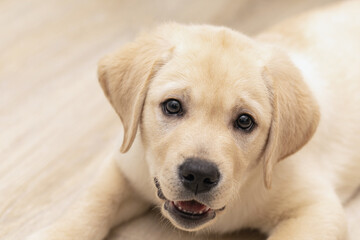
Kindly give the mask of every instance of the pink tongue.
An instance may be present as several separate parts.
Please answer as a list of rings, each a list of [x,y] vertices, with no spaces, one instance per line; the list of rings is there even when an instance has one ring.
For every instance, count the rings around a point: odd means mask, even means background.
[[[196,201],[192,200],[193,201],[181,201],[177,202],[177,205],[181,207],[183,209],[189,212],[200,212],[206,210],[207,208],[206,206]]]

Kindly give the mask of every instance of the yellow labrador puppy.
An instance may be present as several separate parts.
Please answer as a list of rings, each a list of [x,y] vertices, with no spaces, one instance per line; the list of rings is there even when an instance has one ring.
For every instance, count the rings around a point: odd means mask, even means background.
[[[150,34],[142,36],[116,53],[105,57],[99,64],[99,81],[107,97],[123,123],[124,135],[121,148],[107,163],[86,195],[58,222],[43,231],[33,235],[31,239],[93,239],[103,239],[112,227],[142,213],[152,205],[160,206],[162,214],[175,226],[186,231],[202,231],[222,233],[247,227],[259,229],[268,235],[270,240],[342,240],[347,238],[347,229],[342,204],[355,192],[360,182],[360,1],[343,3],[289,20],[254,38],[250,38],[228,28],[203,25],[186,26],[173,23],[162,25]]]

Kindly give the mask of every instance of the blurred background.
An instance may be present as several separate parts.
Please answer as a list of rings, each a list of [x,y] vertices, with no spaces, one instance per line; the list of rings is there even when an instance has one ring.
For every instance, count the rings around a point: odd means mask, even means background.
[[[135,0],[0,0],[0,159],[0,239],[23,239],[31,233],[55,221],[83,190],[95,174],[100,162],[116,147],[115,139],[122,132],[120,122],[103,95],[96,78],[97,61],[104,55],[117,49],[134,38],[137,33],[144,31],[164,21],[175,21],[183,23],[203,23],[227,26],[253,36],[264,29],[288,17],[336,1],[330,0],[160,0],[147,1]],[[155,209],[141,218],[126,224],[113,231],[109,239],[175,239],[200,239],[193,235],[181,233],[171,228],[165,220],[161,220]],[[359,236],[360,218],[353,213],[360,210],[360,201],[350,204],[347,208],[352,235]],[[255,233],[238,233],[220,238],[222,239],[264,239]],[[221,239],[214,236],[206,239]]]

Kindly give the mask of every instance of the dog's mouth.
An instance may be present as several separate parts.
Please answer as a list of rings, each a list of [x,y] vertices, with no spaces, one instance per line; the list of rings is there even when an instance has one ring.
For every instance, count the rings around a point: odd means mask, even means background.
[[[158,190],[158,197],[165,201],[163,206],[165,211],[167,211],[171,221],[177,227],[187,231],[193,231],[198,229],[204,224],[209,222],[216,217],[216,212],[224,210],[225,207],[218,209],[213,209],[206,205],[195,200],[181,201],[172,201],[167,199],[162,192],[160,186],[159,182],[155,178],[155,184]]]
[[[171,202],[177,211],[181,212],[181,213],[189,216],[190,217],[195,217],[199,216],[200,217],[210,211],[211,209],[205,205],[198,202],[194,200],[190,200],[192,201],[173,201]]]
[[[194,200],[188,201],[171,201],[167,200],[164,204],[164,208],[175,223],[176,226],[184,230],[190,231],[198,228],[202,225],[208,222],[216,217],[216,211],[203,204],[198,202]]]

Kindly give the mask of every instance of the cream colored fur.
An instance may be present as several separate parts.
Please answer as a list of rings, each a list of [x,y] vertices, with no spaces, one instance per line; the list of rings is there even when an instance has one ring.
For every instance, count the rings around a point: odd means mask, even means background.
[[[57,223],[30,237],[30,239],[103,239],[112,227],[144,212],[151,205],[161,206],[163,215],[179,228],[184,228],[171,218],[163,207],[164,201],[157,197],[153,178],[157,177],[167,199],[176,200],[178,190],[182,187],[177,177],[176,168],[188,155],[210,159],[219,166],[223,179],[212,193],[214,199],[206,203],[213,209],[226,208],[217,214],[216,218],[197,228],[187,230],[223,233],[247,227],[259,229],[269,235],[269,240],[347,240],[346,224],[342,205],[352,194],[360,184],[360,2],[354,1],[340,4],[303,15],[280,24],[253,39],[223,27],[204,26],[186,26],[173,23],[160,26],[152,33],[142,36],[116,53],[105,58],[99,63],[99,79],[107,97],[122,120],[125,131],[120,154],[118,150],[105,164],[95,182],[84,197]],[[169,119],[162,114],[160,103],[169,98],[180,99],[187,108],[183,119]],[[258,124],[252,133],[246,134],[232,128],[233,119],[243,111],[252,115]]]

